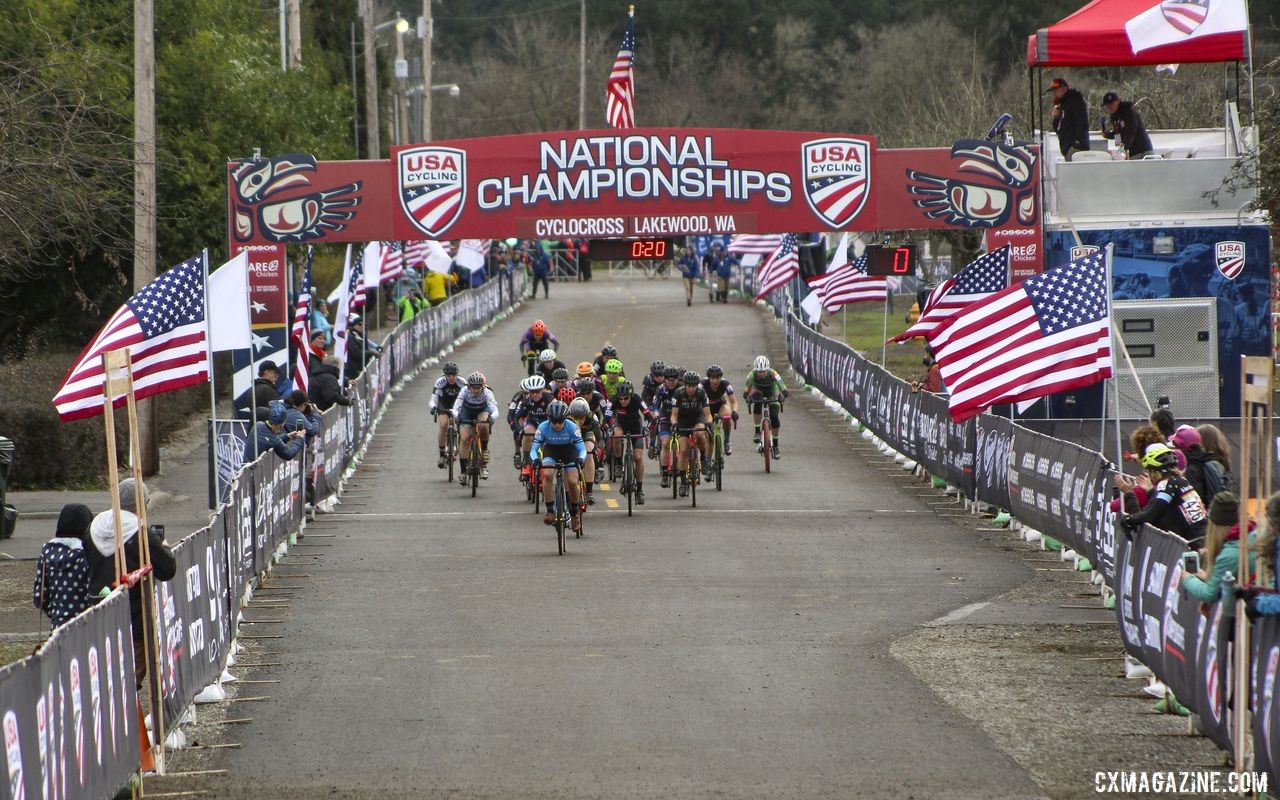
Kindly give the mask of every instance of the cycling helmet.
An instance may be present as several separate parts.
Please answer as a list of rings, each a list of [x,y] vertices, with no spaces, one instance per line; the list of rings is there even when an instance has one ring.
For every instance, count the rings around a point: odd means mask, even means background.
[[[531,325],[531,331],[535,337],[539,337],[543,336],[547,330],[545,323],[542,320],[538,319]]]
[[[753,367],[754,371],[761,372],[770,370],[771,366],[769,359],[765,355],[760,355],[755,359]]]
[[[708,378],[715,377],[723,377],[723,369],[718,365],[713,364],[708,367],[706,373]]]
[[[1176,458],[1171,448],[1162,443],[1156,443],[1148,446],[1143,454],[1141,462],[1143,467],[1147,469],[1165,472],[1176,468]]]
[[[549,348],[543,350],[539,355],[539,361],[545,363],[555,362],[557,356],[556,352]]]
[[[450,361],[445,363],[442,368],[443,374],[448,375],[457,375],[459,371],[458,365],[454,362]]]
[[[588,377],[581,378],[574,383],[574,385],[579,395],[587,395],[591,393],[595,390],[595,382],[594,378]]]
[[[690,371],[683,374],[683,383],[686,385],[698,385],[701,381],[701,377],[697,372]]]
[[[663,372],[663,377],[671,379],[679,378],[681,376],[681,372],[676,366],[665,366]]]
[[[569,374],[567,368],[557,368],[553,371],[552,376],[553,380],[560,381],[565,381],[569,380]]]
[[[666,366],[664,362],[659,360],[652,363],[650,369],[650,373],[656,376],[661,375],[664,371]]]
[[[618,398],[634,395],[634,385],[629,381],[624,380],[618,385],[616,395]]]
[[[486,383],[486,379],[482,372],[476,371],[467,376],[467,385],[470,387],[483,387]]]
[[[617,348],[611,345],[604,345],[601,350],[601,355],[605,360],[616,358],[618,354]]]
[[[576,368],[576,372],[579,377],[588,377],[594,375],[594,366],[589,362],[579,362]]]
[[[623,369],[623,365],[621,361],[615,358],[610,358],[605,364],[605,372],[608,374],[617,375],[622,373]]]
[[[571,403],[577,396],[576,392],[573,388],[565,386],[559,389],[556,396],[559,401],[566,403]]]
[[[545,379],[539,375],[535,375],[527,378],[522,382],[522,385],[526,391],[537,391],[545,388],[546,384]]]
[[[568,414],[568,405],[560,400],[555,400],[548,405],[547,410],[547,416],[549,420],[557,422],[564,421]]]
[[[583,398],[576,398],[569,405],[569,415],[576,418],[585,418],[590,412],[590,407],[588,402]]]

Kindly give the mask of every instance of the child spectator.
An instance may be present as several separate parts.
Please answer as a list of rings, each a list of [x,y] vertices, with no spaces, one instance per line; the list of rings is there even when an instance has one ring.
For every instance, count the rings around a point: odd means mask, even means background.
[[[87,608],[90,565],[85,543],[94,515],[87,506],[80,504],[65,504],[60,512],[54,536],[42,547],[36,566],[33,590],[33,604],[47,615],[55,627],[60,626]]]

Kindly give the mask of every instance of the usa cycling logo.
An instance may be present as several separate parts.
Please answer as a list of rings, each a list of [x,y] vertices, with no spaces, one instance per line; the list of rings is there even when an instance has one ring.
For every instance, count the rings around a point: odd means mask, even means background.
[[[1102,248],[1096,245],[1076,245],[1071,247],[1070,252],[1070,260],[1075,261],[1097,252]]]
[[[1215,264],[1224,277],[1230,280],[1235,278],[1242,272],[1245,265],[1245,244],[1240,241],[1224,241],[1215,243]]]
[[[864,140],[849,138],[828,138],[806,142],[802,146],[803,185],[806,201],[815,214],[834,229],[846,227],[862,210],[870,195],[870,143]]]
[[[432,146],[420,146],[399,151],[397,159],[397,188],[401,207],[414,226],[429,237],[436,238],[456,222],[464,207],[466,196],[466,152],[456,148]]]

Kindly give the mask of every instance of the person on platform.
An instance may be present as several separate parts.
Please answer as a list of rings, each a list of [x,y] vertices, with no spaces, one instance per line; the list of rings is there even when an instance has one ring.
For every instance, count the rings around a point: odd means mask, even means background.
[[[1066,161],[1071,161],[1074,153],[1089,150],[1089,126],[1087,105],[1083,96],[1079,90],[1071,88],[1064,78],[1059,77],[1052,80],[1048,91],[1053,92],[1052,124],[1058,138],[1060,151]]]
[[[310,326],[313,331],[320,331],[324,336],[322,347],[330,345],[332,341],[332,325],[328,319],[329,308],[327,300],[323,298],[317,298],[310,315]]]
[[[1133,160],[1141,159],[1144,155],[1152,151],[1152,144],[1140,115],[1131,101],[1122,101],[1115,91],[1105,93],[1102,104],[1108,113],[1109,126],[1104,124],[1102,131],[1103,137],[1109,139],[1117,137],[1128,159]]]

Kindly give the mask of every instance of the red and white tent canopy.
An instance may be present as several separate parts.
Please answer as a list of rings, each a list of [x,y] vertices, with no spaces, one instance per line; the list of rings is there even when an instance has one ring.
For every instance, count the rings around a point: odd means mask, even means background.
[[[1246,0],[1092,0],[1088,5],[1054,25],[1041,29],[1028,38],[1027,63],[1033,67],[1127,66],[1209,62],[1247,61],[1249,48]]]

